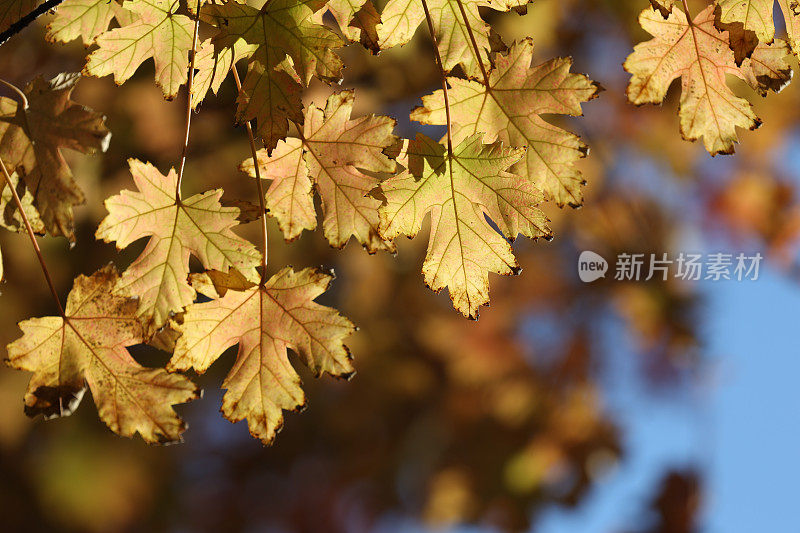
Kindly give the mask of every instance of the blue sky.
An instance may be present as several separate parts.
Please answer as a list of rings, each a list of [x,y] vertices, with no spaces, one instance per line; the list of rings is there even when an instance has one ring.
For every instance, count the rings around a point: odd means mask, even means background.
[[[607,375],[608,408],[614,411],[621,426],[628,455],[621,465],[595,486],[590,496],[577,511],[554,509],[544,515],[535,529],[538,533],[616,532],[639,522],[652,490],[667,468],[696,465],[704,475],[703,531],[711,533],[797,532],[797,481],[800,477],[800,349],[797,336],[798,322],[795,310],[800,309],[800,286],[766,267],[758,281],[703,283],[699,288],[706,297],[703,328],[708,362],[696,389],[688,389],[666,397],[653,396],[636,377],[629,350],[610,350],[617,354]],[[607,342],[619,342],[620,332]]]

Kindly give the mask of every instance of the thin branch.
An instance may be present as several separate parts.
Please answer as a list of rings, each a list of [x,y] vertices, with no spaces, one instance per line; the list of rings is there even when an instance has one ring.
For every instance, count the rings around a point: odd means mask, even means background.
[[[11,177],[2,159],[0,159],[0,165],[5,181],[11,192],[18,211],[22,219],[33,247],[35,251],[53,299],[57,306],[60,315],[65,318],[65,313],[42,253],[33,230],[20,199],[12,182]]]
[[[0,46],[2,46],[5,42],[25,28],[37,18],[48,11],[55,8],[64,1],[62,0],[48,0],[14,23],[6,30],[0,33]]]
[[[267,278],[267,265],[268,243],[265,196],[259,168],[255,138],[249,119],[245,124],[252,154],[260,208],[260,213],[262,236],[262,260],[261,285],[263,286]],[[232,64],[232,69],[234,80],[239,94],[242,90],[242,86],[236,65]]]
[[[184,140],[182,150],[177,182],[176,189],[176,198],[179,204],[181,199],[181,187],[187,155],[192,115],[192,96],[195,66],[195,61],[197,53],[197,46],[200,16],[201,0],[197,0],[197,7],[195,17],[191,55],[191,60],[188,74],[187,89],[187,97]]]
[[[426,0],[421,0],[431,38],[433,42],[433,47],[437,65],[439,67],[443,93],[443,97],[445,106],[447,131],[447,137],[448,157],[452,157],[453,150],[451,129],[452,129],[450,105],[449,98],[446,73],[444,69],[442,59],[440,54],[432,20]]]
[[[0,79],[0,83],[16,93],[19,98],[21,102],[23,107],[22,106],[23,111],[28,109],[29,105],[28,99],[24,93],[19,88],[12,84],[4,80]]]
[[[462,0],[456,0],[466,28],[474,51],[476,55],[476,57],[487,91],[490,90],[489,76],[483,63],[480,49],[479,48],[472,28],[469,22],[465,8],[463,4]]]

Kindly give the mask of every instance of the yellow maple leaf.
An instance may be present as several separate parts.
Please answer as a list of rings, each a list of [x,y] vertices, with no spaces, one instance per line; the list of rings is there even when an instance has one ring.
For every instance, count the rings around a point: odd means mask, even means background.
[[[769,44],[773,42],[776,30],[773,15],[775,0],[719,0],[719,13],[718,27],[722,30],[753,32],[758,42]],[[800,57],[800,50],[798,46],[798,39],[800,35],[800,3],[796,0],[777,0],[782,13],[790,47],[795,55]],[[745,36],[741,36],[741,43],[734,43],[734,49],[739,59],[750,56],[755,45]],[[742,50],[736,50],[737,46]]]
[[[599,90],[599,86],[583,75],[570,73],[571,60],[564,58],[554,59],[532,68],[533,44],[529,38],[512,46],[507,54],[498,54],[495,59],[495,69],[489,74],[489,87],[479,82],[452,77],[448,78],[453,142],[458,143],[476,133],[483,132],[485,144],[499,140],[512,147],[528,147],[525,158],[509,170],[532,181],[550,198],[554,198],[559,206],[566,205],[579,206],[584,202],[581,187],[584,183],[583,176],[573,164],[587,153],[588,148],[577,136],[547,122],[540,117],[544,114],[582,115],[581,103],[594,98]],[[411,115],[412,120],[428,124],[446,125],[447,121],[442,90],[423,97],[423,107],[415,109]]]
[[[68,298],[64,317],[33,318],[19,323],[24,336],[8,345],[9,365],[18,369],[33,372],[25,397],[25,411],[30,416],[42,414],[48,417],[69,415],[77,406],[88,384],[100,417],[115,432],[124,436],[133,436],[137,432],[148,442],[178,441],[186,426],[170,406],[196,399],[200,392],[191,381],[182,376],[168,373],[164,370],[141,367],[125,348],[143,342],[143,328],[136,316],[137,302],[133,299],[112,295],[112,289],[120,277],[112,264],[89,276],[78,276]]]
[[[80,37],[85,45],[91,45],[98,36],[107,30],[115,15],[120,14],[124,20],[125,14],[118,0],[64,0],[55,12],[53,19],[48,25],[46,38],[51,41],[67,43]]]
[[[667,20],[648,8],[638,18],[642,27],[655,38],[637,45],[624,64],[625,69],[633,75],[626,93],[633,104],[661,104],[673,80],[680,77],[682,82],[682,90],[679,114],[682,135],[688,140],[702,139],[706,148],[712,155],[733,153],[738,138],[736,128],[756,129],[761,123],[748,101],[735,95],[726,83],[726,74],[736,75],[762,94],[769,90],[780,91],[791,78],[791,70],[785,59],[789,49],[784,41],[776,41],[771,45],[760,43],[751,56],[738,67],[730,47],[728,32],[720,32],[714,26],[714,6],[709,6],[690,23],[683,12],[674,7]]]
[[[489,303],[489,272],[505,275],[517,274],[520,270],[509,241],[521,234],[532,238],[551,237],[546,217],[536,206],[544,200],[542,193],[531,181],[505,171],[524,157],[525,149],[503,147],[499,141],[488,145],[482,143],[483,134],[479,133],[465,139],[449,154],[444,146],[421,134],[413,141],[408,141],[398,161],[407,168],[402,173],[383,182],[381,187],[387,201],[381,208],[381,233],[391,240],[401,234],[413,237],[418,233],[426,216],[431,215],[431,233],[423,271],[426,284],[435,291],[447,288],[455,308],[467,317],[477,318],[479,307]],[[503,235],[490,226],[487,215]]]
[[[468,76],[477,77],[481,72],[480,63],[486,66],[490,65],[489,52],[493,50],[497,38],[491,35],[491,28],[480,16],[480,8],[487,8],[499,11],[504,11],[527,4],[529,0],[428,0],[428,6],[434,30],[434,38],[441,54],[444,70],[449,71],[460,64]],[[419,26],[426,18],[422,3],[418,0],[389,0],[381,14],[381,23],[376,27],[381,49],[386,49],[409,42]],[[472,43],[473,38],[481,56],[476,55],[475,48]]]
[[[260,255],[253,245],[233,233],[240,210],[236,207],[224,207],[220,204],[221,188],[178,201],[176,197],[177,174],[172,168],[166,177],[150,164],[131,159],[129,165],[139,192],[125,191],[106,200],[105,204],[110,214],[101,222],[96,233],[97,238],[116,243],[119,250],[142,238],[149,238],[146,248],[123,274],[115,289],[116,293],[139,296],[139,314],[148,324],[148,336],[165,324],[171,315],[194,301],[195,292],[188,282],[190,255],[195,255],[207,269],[226,270],[233,266],[252,278],[256,277],[255,267],[259,262]]]
[[[261,178],[273,180],[266,194],[266,204],[272,217],[277,218],[286,239],[293,240],[305,229],[313,229],[317,226],[311,187],[315,186],[322,200],[324,234],[332,246],[342,248],[353,235],[371,254],[380,250],[394,251],[394,243],[381,237],[378,230],[379,222],[377,211],[381,201],[368,196],[369,192],[379,185],[379,180],[360,171],[391,172],[395,170],[395,163],[382,152],[397,140],[392,133],[396,121],[389,117],[371,115],[350,119],[355,94],[351,90],[330,96],[324,111],[312,104],[307,109],[301,138],[290,138],[280,142],[270,156],[266,149],[257,153]],[[255,170],[252,158],[242,163],[241,169],[254,177]]]
[[[342,341],[354,331],[354,325],[334,309],[317,304],[313,301],[328,288],[333,276],[311,269],[296,272],[286,267],[262,286],[249,283],[244,277],[233,271],[229,274],[213,273],[201,285],[212,291],[209,296],[222,296],[218,299],[188,306],[180,329],[182,333],[168,367],[172,370],[194,370],[203,374],[230,346],[239,345],[237,358],[222,387],[228,389],[223,399],[222,412],[232,422],[246,419],[252,435],[269,445],[283,423],[283,410],[297,410],[306,404],[299,377],[288,360],[287,350],[294,351],[317,376],[326,373],[340,377],[349,377],[354,372],[349,351]]]
[[[188,54],[192,47],[193,23],[187,16],[175,14],[180,6],[179,0],[130,0],[123,3],[123,7],[130,15],[129,23],[101,34],[96,39],[97,49],[88,56],[84,72],[88,75],[99,77],[113,74],[116,83],[121,84],[130,78],[144,61],[150,58],[154,61],[156,82],[161,88],[166,99],[173,99],[177,94],[180,86],[187,81],[189,62]]]

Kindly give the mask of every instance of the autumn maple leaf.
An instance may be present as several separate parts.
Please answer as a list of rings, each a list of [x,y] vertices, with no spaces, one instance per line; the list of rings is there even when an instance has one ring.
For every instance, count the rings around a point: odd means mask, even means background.
[[[56,41],[65,43],[80,38],[86,46],[92,44],[99,35],[108,30],[109,25],[117,14],[124,23],[130,16],[121,6],[118,0],[64,0],[58,7],[52,20],[48,25],[46,38],[51,41]]]
[[[96,39],[97,49],[88,56],[84,72],[88,75],[99,77],[113,74],[116,84],[122,84],[132,76],[143,62],[149,58],[153,58],[155,65],[155,78],[166,99],[173,99],[177,94],[180,86],[187,81],[189,62],[188,54],[192,48],[193,22],[188,16],[175,14],[180,6],[179,0],[130,0],[123,3],[123,8],[127,11],[129,20],[126,24],[101,34]]]
[[[332,50],[344,45],[343,41],[331,30],[313,20],[314,13],[325,6],[325,0],[271,0],[258,9],[233,1],[218,5],[206,5],[202,11],[204,19],[218,26],[220,32],[212,39],[216,47],[231,46],[239,39],[258,46],[255,55],[259,57],[265,70],[269,71],[281,64],[288,55],[301,80],[307,85],[314,75],[325,80],[337,80],[341,77],[342,61]]]
[[[407,168],[404,172],[383,182],[381,187],[387,201],[381,208],[381,233],[390,240],[402,234],[412,237],[418,233],[426,216],[431,215],[431,234],[423,271],[426,284],[435,291],[447,288],[455,308],[469,318],[477,318],[479,307],[489,303],[488,272],[506,275],[517,274],[520,270],[509,242],[520,234],[533,238],[552,236],[546,217],[536,206],[545,199],[532,181],[505,171],[524,157],[525,150],[505,147],[499,141],[488,145],[481,143],[483,135],[479,133],[465,139],[449,154],[444,146],[421,134],[413,141],[408,141],[398,161]],[[490,225],[487,216],[501,230],[502,236]]]
[[[773,18],[773,12],[775,0],[720,0],[718,3],[719,27],[726,30],[728,25],[740,23],[743,30],[753,32],[760,42],[768,44],[772,42],[775,36],[775,26]],[[784,18],[786,28],[792,48],[796,52],[795,45],[800,29],[800,6],[796,0],[777,0]]]
[[[336,21],[342,34],[351,42],[359,42],[374,53],[380,52],[379,39],[377,32],[377,26],[380,22],[380,16],[371,0],[329,0],[326,7]],[[322,10],[315,14],[321,24]]]
[[[260,255],[252,244],[233,233],[232,228],[237,225],[238,208],[220,206],[221,188],[178,201],[176,197],[177,175],[173,168],[165,177],[152,165],[131,158],[129,165],[139,192],[125,191],[105,201],[109,214],[101,223],[96,234],[98,239],[115,242],[119,250],[142,238],[149,238],[147,245],[141,254],[123,274],[115,289],[116,293],[139,296],[139,314],[148,324],[148,336],[163,325],[172,314],[193,302],[196,294],[188,282],[190,255],[195,255],[207,269],[226,270],[233,266],[252,278],[256,276],[254,267],[259,263]]]
[[[529,0],[431,0],[427,2],[434,30],[434,38],[438,46],[444,68],[447,72],[460,64],[468,76],[477,77],[481,72],[481,63],[485,66],[490,64],[489,53],[498,39],[491,35],[491,28],[480,16],[479,8],[488,8],[499,11],[504,11],[527,4]],[[380,40],[380,48],[386,49],[409,42],[419,26],[425,19],[424,5],[418,0],[389,0],[381,14],[382,23],[377,26],[377,33]],[[480,51],[480,56],[476,55],[475,47]]]
[[[105,124],[105,117],[70,100],[70,96],[80,76],[76,74],[60,74],[48,82],[41,78],[36,78],[25,89],[29,107],[23,108],[15,100],[0,97],[0,157],[11,171],[16,171],[22,178],[26,188],[33,196],[33,204],[39,212],[47,230],[53,235],[63,235],[74,241],[73,224],[73,206],[82,204],[85,200],[61,152],[62,147],[88,153],[106,150],[111,135]]]
[[[168,367],[172,370],[195,370],[201,373],[208,369],[230,346],[239,345],[237,358],[222,387],[228,389],[223,399],[222,412],[232,422],[246,419],[252,435],[269,445],[283,423],[283,410],[296,410],[305,405],[305,397],[299,377],[288,360],[287,350],[293,350],[317,376],[326,373],[340,377],[349,377],[353,372],[350,353],[342,341],[354,331],[354,325],[334,309],[317,304],[313,301],[328,288],[333,276],[311,269],[295,272],[289,268],[285,268],[262,285],[251,284],[235,271],[230,274],[209,273],[215,277],[203,285],[215,288],[210,297],[222,296],[209,302],[193,304],[187,307],[176,348]]]
[[[489,74],[489,87],[479,82],[452,77],[448,78],[453,143],[457,143],[479,132],[484,132],[484,143],[491,143],[497,140],[514,147],[527,147],[525,159],[512,167],[510,171],[532,181],[549,197],[554,198],[559,206],[566,204],[579,207],[583,202],[582,186],[585,180],[573,163],[586,155],[588,148],[577,136],[547,122],[540,117],[545,114],[582,115],[581,104],[595,97],[600,87],[583,75],[570,73],[571,60],[564,58],[554,59],[532,68],[533,43],[529,38],[512,46],[507,54],[498,54],[495,59],[495,69]],[[442,91],[438,90],[431,95],[423,97],[423,107],[412,111],[411,118],[422,123],[444,125],[448,123]]]
[[[233,46],[216,48],[210,39],[206,39],[199,47],[195,59],[195,67],[196,71],[192,88],[191,104],[194,109],[204,100],[209,90],[216,94],[230,72],[233,65],[239,60],[250,56],[255,49],[253,45],[248,45],[242,40],[237,41]]]
[[[101,418],[114,432],[124,436],[132,436],[138,432],[147,442],[169,442],[179,440],[186,426],[173,410],[172,405],[187,402],[198,397],[199,391],[191,381],[182,376],[168,373],[164,370],[141,367],[125,348],[143,342],[143,328],[136,316],[137,300],[113,295],[112,290],[119,277],[115,268],[111,264],[90,276],[78,276],[67,301],[64,317],[35,318],[19,323],[24,336],[8,345],[9,365],[18,369],[33,372],[25,397],[25,410],[28,415],[68,416],[77,406],[88,384]]]
[[[271,215],[277,219],[286,239],[293,240],[305,229],[312,230],[317,226],[312,191],[314,185],[322,200],[324,234],[332,246],[342,248],[353,235],[371,253],[381,250],[394,251],[394,243],[381,237],[378,230],[379,222],[377,210],[381,203],[367,194],[380,184],[378,179],[362,172],[393,172],[396,164],[382,152],[397,140],[392,133],[396,121],[389,117],[372,115],[350,119],[355,94],[351,90],[330,96],[324,111],[311,104],[306,111],[302,137],[282,140],[270,156],[266,150],[260,150],[257,155],[261,178],[273,180],[266,194],[266,204]],[[255,177],[253,160],[249,159],[242,163],[240,168]]]
[[[683,80],[679,115],[682,135],[688,140],[702,139],[707,150],[713,155],[720,153],[731,154],[738,139],[736,127],[755,129],[761,124],[748,101],[735,95],[726,83],[726,74],[732,74],[742,79],[763,95],[769,90],[780,91],[791,78],[791,70],[785,58],[789,51],[785,42],[777,40],[771,45],[760,43],[750,58],[746,58],[740,67],[736,65],[734,55],[730,48],[728,32],[719,32],[714,26],[714,6],[709,6],[690,23],[683,12],[675,7],[666,20],[652,10],[645,10],[639,17],[640,23],[655,39],[637,45],[625,63],[625,69],[633,75],[627,90],[629,101],[637,105],[662,103],[672,81],[679,77]]]
[[[287,136],[290,120],[298,124],[302,124],[303,118],[301,95],[302,87],[290,67],[283,65],[270,69],[266,67],[261,54],[257,52],[249,63],[248,71],[237,99],[236,123],[242,123],[256,118],[256,134],[262,139],[267,150],[272,150],[280,140]]]

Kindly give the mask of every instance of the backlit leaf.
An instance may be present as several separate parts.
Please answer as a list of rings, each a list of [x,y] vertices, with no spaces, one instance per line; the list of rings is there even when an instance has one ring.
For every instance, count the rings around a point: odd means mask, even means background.
[[[176,14],[180,4],[179,0],[129,0],[122,5],[131,15],[131,22],[101,34],[95,41],[99,48],[88,56],[86,66],[84,70],[86,74],[99,77],[113,74],[116,83],[121,84],[130,78],[145,60],[152,58],[155,64],[155,78],[166,99],[174,98],[177,94],[180,86],[187,81],[189,62],[188,54],[192,47],[193,23],[189,17]]]
[[[33,373],[25,398],[25,411],[30,417],[41,413],[47,417],[69,415],[77,406],[87,385],[92,394],[100,417],[113,431],[124,436],[132,436],[138,432],[147,442],[169,442],[179,440],[186,426],[173,410],[171,405],[187,402],[198,397],[199,392],[195,385],[185,377],[168,373],[164,370],[141,367],[125,348],[143,342],[143,328],[136,316],[137,300],[113,295],[112,290],[119,277],[115,268],[110,265],[89,276],[78,276],[68,298],[64,317],[35,318],[19,323],[24,336],[8,345],[9,364],[15,368]]]
[[[333,31],[314,21],[312,15],[325,6],[325,0],[270,0],[260,9],[233,1],[220,5],[207,4],[202,11],[205,19],[215,23],[221,32],[213,39],[216,46],[231,46],[240,38],[251,44],[259,45],[256,54],[261,60],[266,70],[277,66],[289,56],[303,83],[307,85],[314,75],[325,80],[338,80],[341,75],[342,61],[332,50],[343,46],[343,42]]]
[[[110,137],[104,116],[72,101],[70,96],[80,76],[76,74],[60,74],[48,82],[41,78],[34,79],[24,90],[29,103],[28,109],[22,109],[15,100],[0,97],[0,156],[10,171],[15,170],[22,178],[48,232],[53,235],[63,235],[74,241],[72,207],[84,203],[84,196],[77,184],[61,152],[62,147],[88,153],[106,150]]]
[[[325,373],[346,378],[354,372],[349,352],[342,341],[354,331],[353,324],[333,309],[315,303],[314,299],[327,290],[333,276],[311,269],[296,272],[286,267],[262,286],[249,283],[241,276],[215,274],[215,279],[209,281],[222,298],[188,306],[174,355],[169,364],[171,370],[195,370],[202,374],[230,347],[239,344],[237,359],[222,385],[227,391],[223,399],[222,412],[232,422],[246,419],[252,435],[269,445],[283,424],[283,410],[297,410],[306,404],[299,377],[288,360],[287,350],[294,351],[317,376]]]
[[[738,67],[730,47],[728,32],[719,32],[714,26],[714,6],[708,6],[690,25],[684,13],[675,7],[666,20],[652,10],[642,12],[639,19],[641,26],[655,38],[637,45],[625,63],[625,69],[633,75],[627,90],[629,100],[635,104],[661,104],[673,80],[681,77],[682,89],[679,115],[682,135],[688,140],[702,139],[706,148],[711,154],[732,153],[738,139],[736,127],[754,129],[761,124],[748,101],[735,95],[727,84],[726,75],[731,74],[743,79],[756,90],[763,93],[769,90],[780,91],[791,78],[791,70],[784,57],[788,54],[788,47],[784,41],[776,41],[771,45],[760,43],[751,56]]]
[[[489,63],[489,52],[493,49],[489,26],[480,16],[479,7],[488,8],[499,11],[504,11],[527,4],[529,0],[431,0],[427,2],[434,28],[434,34],[446,72],[451,70],[460,63],[469,77],[476,77],[480,75],[480,62],[488,69]],[[424,8],[420,0],[389,0],[381,15],[381,23],[377,27],[377,33],[380,40],[380,48],[386,49],[409,42],[418,28],[425,20]],[[478,58],[472,44],[472,36],[481,54]]]
[[[239,269],[251,278],[256,276],[254,268],[259,262],[259,254],[250,243],[234,234],[232,230],[237,224],[238,208],[221,206],[219,200],[223,191],[219,189],[176,201],[177,173],[172,169],[165,177],[152,165],[131,158],[129,164],[138,192],[125,191],[105,201],[109,213],[99,226],[96,237],[114,243],[121,249],[142,238],[149,238],[146,248],[123,274],[115,289],[116,293],[139,296],[139,315],[148,325],[148,336],[165,324],[171,315],[194,301],[195,292],[188,282],[190,256],[195,255],[207,269],[227,270],[230,266]]]
[[[491,143],[497,140],[514,147],[528,147],[525,158],[509,170],[531,181],[549,197],[554,198],[560,207],[565,204],[576,206],[583,204],[581,186],[585,181],[574,163],[588,152],[586,145],[576,136],[543,120],[541,115],[554,114],[581,115],[581,103],[594,98],[598,91],[598,85],[582,75],[570,73],[571,60],[563,58],[554,59],[532,68],[533,43],[529,39],[513,45],[507,55],[497,54],[495,61],[496,67],[489,75],[489,88],[478,82],[452,77],[448,78],[453,140],[456,144],[477,133],[484,132],[484,143]],[[447,123],[442,90],[423,98],[423,107],[412,111],[411,118],[422,123],[443,125]]]
[[[382,152],[396,140],[392,132],[396,121],[388,117],[372,115],[350,119],[354,97],[352,90],[330,96],[324,111],[311,104],[306,112],[302,138],[290,138],[279,143],[271,156],[265,149],[257,152],[261,178],[273,180],[266,194],[266,203],[271,215],[276,217],[287,240],[296,239],[304,229],[313,229],[316,225],[312,192],[313,183],[322,201],[324,235],[333,247],[343,247],[352,235],[371,253],[381,250],[394,251],[394,244],[380,237],[378,211],[381,202],[366,195],[379,184],[379,180],[362,172],[393,172],[395,163]],[[241,165],[242,170],[255,177],[253,162],[251,158]]]
[[[81,37],[83,43],[87,46],[95,41],[96,37],[107,30],[115,14],[124,12],[117,0],[64,0],[57,9],[53,18],[48,27],[47,40],[67,43]]]
[[[517,274],[520,270],[509,242],[521,234],[531,238],[550,237],[551,233],[545,216],[536,206],[544,200],[543,195],[531,181],[505,171],[524,157],[524,149],[508,148],[497,142],[487,145],[481,143],[483,135],[479,133],[465,139],[449,154],[444,146],[419,133],[415,141],[408,141],[398,161],[407,168],[404,172],[383,182],[381,186],[387,202],[381,208],[381,231],[389,240],[401,235],[412,237],[419,232],[427,215],[431,216],[431,233],[423,271],[426,284],[435,292],[447,288],[455,308],[469,318],[477,318],[479,307],[489,303],[489,272],[506,275]],[[489,224],[487,215],[501,231],[502,235]]]

